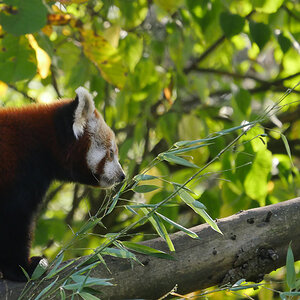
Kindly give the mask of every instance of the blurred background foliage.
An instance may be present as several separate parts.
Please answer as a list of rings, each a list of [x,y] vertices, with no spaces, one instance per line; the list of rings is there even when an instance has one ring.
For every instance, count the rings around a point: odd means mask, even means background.
[[[298,83],[300,76],[300,5],[298,1],[271,0],[239,1],[205,0],[201,1],[189,0],[106,0],[70,0],[52,1],[30,0],[1,0],[0,5],[0,106],[21,106],[34,102],[48,103],[57,98],[73,98],[77,86],[85,86],[94,94],[96,105],[115,132],[118,140],[120,159],[129,179],[139,173],[157,156],[178,141],[203,138],[214,132],[238,126],[243,122],[256,120],[266,108],[271,106],[290,88]],[[216,161],[190,187],[213,218],[222,218],[242,210],[283,201],[300,195],[300,184],[298,172],[300,153],[299,89],[295,89],[281,104],[281,110],[243,137],[237,148],[232,148]],[[61,246],[67,243],[86,220],[96,214],[109,192],[78,185],[56,182],[51,186],[38,218],[33,254],[44,254],[49,258],[54,258]],[[123,206],[130,203],[159,203],[173,191],[172,181],[181,184],[194,174],[193,168],[164,161],[154,166],[147,174],[161,177],[148,183],[160,188],[144,193],[127,192],[123,194],[113,212],[102,220],[105,227],[97,226],[92,234],[76,243],[76,247],[66,252],[66,259],[87,254],[101,243],[101,237],[110,232],[117,232],[136,220],[136,216]],[[159,211],[166,216],[187,228],[204,222],[190,207],[181,204],[179,197]],[[233,133],[214,140],[211,145],[189,152],[185,158],[200,166],[214,157],[237,135]],[[135,241],[156,236],[149,222],[128,232],[130,238]],[[176,231],[170,224],[165,224],[169,232]],[[264,290],[260,299],[268,299]],[[289,147],[293,158],[292,164],[289,154]]]

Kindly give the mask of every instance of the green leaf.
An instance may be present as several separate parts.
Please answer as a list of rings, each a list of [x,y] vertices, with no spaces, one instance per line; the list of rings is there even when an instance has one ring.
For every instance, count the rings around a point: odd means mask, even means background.
[[[268,177],[270,173],[272,166],[272,155],[270,151],[265,149],[262,149],[257,152],[250,170],[247,175],[244,182],[244,186],[246,194],[251,198],[259,201],[260,205],[265,205],[265,198],[268,192],[267,188]]]
[[[167,152],[165,153],[175,154],[182,153],[198,149],[199,148],[211,145],[214,143],[205,143],[207,144],[203,144],[190,147],[181,149],[178,149],[170,150]]]
[[[66,298],[66,294],[63,288],[61,288],[59,289],[60,293],[60,298],[61,300],[65,300]]]
[[[199,139],[191,141],[180,141],[175,143],[174,146],[177,147],[184,147],[189,146],[194,144],[199,143],[210,141],[216,139],[220,137],[220,136],[217,132],[217,135],[212,137],[202,138],[204,139]]]
[[[136,186],[133,190],[138,193],[146,193],[151,192],[159,188],[160,187],[158,187],[154,185],[138,185],[140,186]]]
[[[251,105],[250,107],[251,101],[251,94],[246,90],[242,88],[240,88],[233,98],[238,108],[242,113],[245,117],[248,117],[251,111]]]
[[[156,214],[152,214],[154,215],[148,217],[148,219],[151,223],[157,232],[166,242],[170,250],[171,251],[175,251],[174,245],[173,244],[166,229],[164,225],[157,215]],[[142,212],[146,215],[150,214],[149,213],[149,211],[145,208],[141,208]]]
[[[143,39],[139,37],[138,37],[132,33],[128,33],[128,34],[125,39],[121,40],[120,47],[120,52],[123,54],[130,71],[130,72],[134,72],[135,67],[140,60],[142,56],[143,50]]]
[[[181,199],[189,206],[206,221],[214,230],[222,234],[221,230],[218,227],[216,223],[208,214],[205,210],[196,206],[195,205],[195,199],[185,191],[183,190],[181,190],[178,192]]]
[[[112,205],[111,203],[110,207],[105,215],[107,215],[112,212],[116,205],[118,201],[120,195],[125,188],[127,184],[125,181],[122,186],[118,192],[113,198]]]
[[[198,168],[200,167],[180,157],[176,156],[172,154],[167,153],[163,153],[159,155],[159,158],[166,161],[180,165],[186,166],[187,167]]]
[[[199,238],[197,234],[181,225],[177,223],[163,215],[159,213],[156,213],[157,215],[165,221],[169,223],[169,224],[182,231],[189,235],[191,237],[197,239],[195,238]]]
[[[55,280],[41,291],[36,298],[33,299],[35,300],[43,299],[42,297],[54,286],[59,277],[58,276]]]
[[[47,275],[46,278],[49,278],[53,277],[56,273],[56,271],[59,266],[63,260],[64,258],[64,254],[62,253],[56,258],[56,262],[55,264],[51,270]]]
[[[35,76],[37,68],[36,65],[36,58],[34,50],[30,46],[28,40],[23,36],[17,37],[10,35],[6,35],[1,41],[0,62],[0,80],[1,80],[7,83],[14,83],[18,81],[27,79],[27,80],[31,79]]]
[[[288,248],[286,260],[286,282],[290,289],[294,289],[296,282],[296,274],[294,265],[295,261],[294,260],[294,256],[291,247],[291,243],[290,243]]]
[[[284,136],[286,135],[280,134],[282,140],[284,144],[285,148],[290,160],[292,166],[294,167],[294,166],[291,153],[288,141],[286,137]]]
[[[122,242],[122,243],[125,247],[137,252],[140,253],[156,257],[166,259],[174,260],[174,257],[162,251],[152,248],[148,246],[136,243],[130,242],[124,241],[126,242]]]
[[[196,200],[192,203],[196,208],[205,209],[206,210],[207,209],[205,205],[199,201],[197,200]]]
[[[123,28],[127,30],[134,28],[140,25],[145,19],[147,15],[148,11],[148,9],[147,0],[140,0],[130,1],[119,0],[115,1],[115,5],[117,5],[122,13],[122,17],[121,22]]]
[[[47,270],[49,265],[47,259],[43,258],[44,259],[41,259],[39,263],[35,269],[31,277],[32,280],[35,280],[41,277]]]
[[[136,260],[136,256],[132,253],[127,250],[123,249],[109,248],[108,247],[101,251],[101,255],[108,255],[120,258],[127,258]]]
[[[76,283],[67,284],[63,286],[64,289],[71,290],[76,290],[83,287],[98,286],[98,285],[105,286],[110,286],[114,285],[110,282],[108,281],[111,279],[104,279],[89,277],[81,275],[72,275],[71,277],[75,282]]]
[[[89,293],[84,292],[80,292],[79,295],[85,300],[98,300],[101,299]]]
[[[39,0],[4,0],[3,2],[12,7],[13,7],[13,11],[10,13],[2,11],[0,14],[0,23],[5,31],[15,35],[23,35],[29,33],[33,33],[39,30],[46,25],[47,21],[47,16],[48,10],[43,1]]]
[[[21,269],[27,280],[28,281],[30,281],[30,277],[26,270],[21,266],[19,266]]]
[[[74,263],[77,260],[73,260],[63,265],[61,268],[57,269],[57,268],[53,270],[55,271],[51,270],[51,272],[45,277],[48,278],[53,278],[54,276],[62,271]]]
[[[228,12],[222,12],[220,16],[220,24],[225,36],[228,38],[230,38],[235,35],[239,34],[243,29],[245,23],[245,19],[240,16],[236,14],[232,14]]]
[[[292,44],[291,40],[284,35],[282,34],[284,33],[280,33],[277,37],[278,42],[283,53],[285,53],[291,48]]]
[[[100,225],[104,226],[102,222],[101,221],[102,218],[96,218],[92,217],[92,219],[85,223],[76,234],[77,235],[83,234],[87,232],[91,229],[95,227],[98,224],[102,224]]]
[[[85,272],[88,271],[89,271],[94,268],[101,263],[102,263],[99,257],[100,256],[101,258],[101,255],[97,255],[97,259],[96,257],[94,257],[90,260],[93,261],[94,259],[94,258],[98,260],[94,262],[89,264],[86,266],[82,268],[78,268],[80,269],[75,273],[72,275],[80,275]]]
[[[157,179],[158,177],[151,175],[143,174],[139,174],[137,175],[132,179],[137,182],[141,181],[145,181],[150,180]]]
[[[251,20],[249,25],[250,27],[250,33],[253,40],[258,46],[260,49],[261,50],[262,50],[271,37],[271,30],[269,26],[263,23],[257,23]]]

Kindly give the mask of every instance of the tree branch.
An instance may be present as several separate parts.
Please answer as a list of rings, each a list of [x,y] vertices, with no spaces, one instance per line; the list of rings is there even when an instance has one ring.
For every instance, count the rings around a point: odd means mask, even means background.
[[[171,236],[176,252],[170,253],[176,260],[171,261],[138,254],[137,257],[143,265],[123,259],[107,256],[105,260],[110,272],[102,264],[95,268],[91,275],[100,278],[111,278],[115,286],[100,288],[104,294],[102,299],[157,298],[169,292],[177,284],[179,293],[183,294],[215,285],[229,283],[233,283],[242,278],[258,282],[263,279],[263,275],[285,265],[288,244],[293,240],[293,248],[295,259],[300,259],[300,242],[299,238],[300,230],[299,221],[300,197],[291,200],[268,206],[244,211],[218,221],[218,226],[222,230],[223,236],[213,230],[206,224],[202,224],[191,229],[198,234],[199,240],[192,239],[182,232],[176,233]],[[0,299],[16,300],[24,284],[5,281],[0,281]],[[165,242],[161,238],[143,242],[145,245],[168,252]]]

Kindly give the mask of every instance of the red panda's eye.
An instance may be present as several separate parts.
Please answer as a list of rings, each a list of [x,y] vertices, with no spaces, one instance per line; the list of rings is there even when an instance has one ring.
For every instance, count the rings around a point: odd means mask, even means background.
[[[109,151],[109,155],[112,160],[114,157],[114,152],[111,148]]]

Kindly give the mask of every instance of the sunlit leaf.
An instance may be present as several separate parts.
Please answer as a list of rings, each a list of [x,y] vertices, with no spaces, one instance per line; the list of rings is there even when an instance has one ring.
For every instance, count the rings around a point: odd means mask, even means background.
[[[118,50],[109,44],[103,36],[97,35],[91,30],[81,30],[81,34],[83,39],[82,43],[84,52],[87,57],[97,66],[101,73],[104,79],[122,89],[127,79],[128,71],[124,59],[120,54]]]
[[[263,206],[267,192],[267,186],[268,176],[271,170],[272,166],[272,155],[270,151],[264,149],[257,152],[254,160],[250,170],[248,173],[244,182],[245,192],[246,190],[247,195],[253,199],[258,200]]]
[[[39,46],[33,35],[29,34],[31,35],[28,35],[28,39],[32,48],[34,49],[36,53],[37,65],[38,72],[40,75],[42,79],[44,79],[48,76],[50,69],[51,64],[51,60],[49,56],[46,51],[45,51],[41,48]]]
[[[270,14],[272,13],[276,13],[278,10],[282,5],[284,1],[285,0],[254,0],[251,2],[253,6],[257,11]]]
[[[175,11],[184,3],[184,0],[154,0],[154,3],[166,11],[172,14]]]

